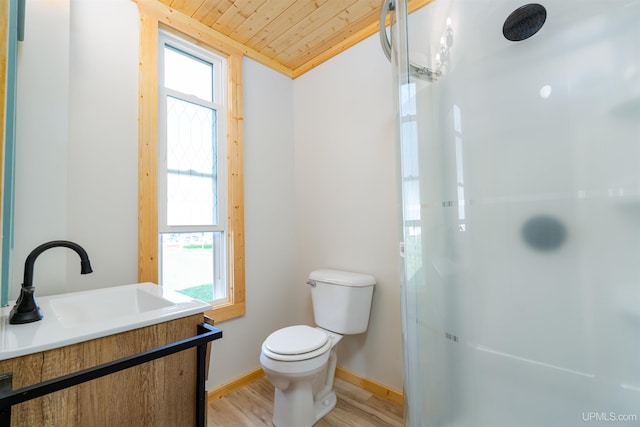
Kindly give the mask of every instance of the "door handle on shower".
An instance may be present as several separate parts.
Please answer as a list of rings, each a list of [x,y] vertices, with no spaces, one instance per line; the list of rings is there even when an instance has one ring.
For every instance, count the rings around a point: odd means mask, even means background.
[[[386,17],[388,13],[395,10],[395,5],[393,0],[383,0],[381,8],[379,27],[379,33],[381,45],[383,51],[388,60],[391,61],[391,42],[387,36],[386,29]]]
[[[386,17],[388,13],[395,10],[395,0],[383,0],[381,8],[379,24],[379,33],[381,45],[383,51],[388,60],[391,60],[392,45],[386,31]],[[409,61],[409,70],[411,75],[429,81],[436,81],[441,76],[442,72],[439,70],[433,70],[430,68],[417,65]]]

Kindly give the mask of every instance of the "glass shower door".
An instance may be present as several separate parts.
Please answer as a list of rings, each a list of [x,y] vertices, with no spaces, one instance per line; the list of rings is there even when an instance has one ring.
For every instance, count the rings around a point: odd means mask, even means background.
[[[436,0],[406,17],[406,2],[398,2],[394,30],[399,132],[400,183],[402,191],[403,331],[407,425],[477,427],[606,425],[638,425],[640,420],[640,140],[640,0],[555,0],[544,3],[545,24],[529,37],[513,42],[502,33],[509,16],[525,4],[510,0]],[[438,73],[435,81],[427,81],[412,69],[411,63],[426,66]]]

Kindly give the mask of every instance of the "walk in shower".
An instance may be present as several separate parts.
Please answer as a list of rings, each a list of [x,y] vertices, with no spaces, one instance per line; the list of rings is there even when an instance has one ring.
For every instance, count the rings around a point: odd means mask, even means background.
[[[516,0],[435,0],[407,16],[407,0],[382,2],[396,22],[380,38],[388,46],[397,86],[399,145],[399,184],[402,190],[402,282],[406,425],[460,427],[563,427],[593,425],[640,425],[640,0],[540,0],[539,5]]]

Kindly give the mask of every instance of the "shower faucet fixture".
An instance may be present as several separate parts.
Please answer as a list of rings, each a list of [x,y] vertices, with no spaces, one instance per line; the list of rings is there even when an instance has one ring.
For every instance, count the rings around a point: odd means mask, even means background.
[[[20,295],[10,313],[9,318],[9,324],[22,324],[29,323],[41,320],[43,316],[42,312],[35,299],[35,288],[33,285],[33,276],[35,260],[41,253],[51,248],[58,247],[65,247],[73,250],[80,256],[81,262],[81,274],[88,274],[93,272],[87,252],[79,245],[73,242],[62,240],[58,240],[45,243],[35,248],[28,256],[25,262],[24,275],[24,279],[21,288]]]

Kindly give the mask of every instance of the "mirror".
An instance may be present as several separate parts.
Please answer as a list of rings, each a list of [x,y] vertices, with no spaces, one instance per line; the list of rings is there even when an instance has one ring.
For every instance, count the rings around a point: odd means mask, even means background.
[[[24,20],[24,0],[19,1],[3,2],[1,7],[3,8],[0,19],[0,57],[2,61],[0,65],[0,90],[5,100],[0,106],[0,115],[3,119],[0,123],[0,133],[2,137],[2,154],[0,164],[0,176],[2,176],[2,187],[0,191],[0,201],[2,205],[2,219],[0,226],[2,230],[2,237],[0,241],[0,252],[2,256],[0,267],[0,306],[8,306],[8,291],[9,287],[11,255],[13,240],[14,169],[16,86],[16,75],[18,40],[23,40]]]

